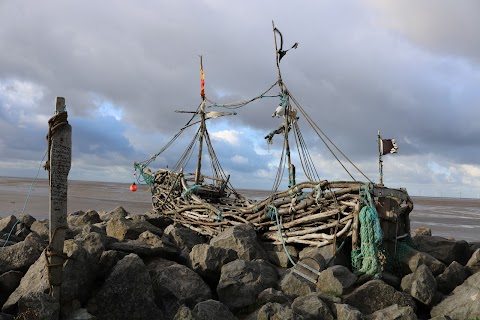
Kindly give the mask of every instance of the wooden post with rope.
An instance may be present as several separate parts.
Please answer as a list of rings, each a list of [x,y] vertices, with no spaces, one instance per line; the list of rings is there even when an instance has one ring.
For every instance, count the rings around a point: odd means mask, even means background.
[[[48,262],[48,269],[50,292],[58,303],[60,300],[60,291],[63,280],[63,270],[64,256],[63,251],[66,229],[68,228],[67,219],[67,214],[68,176],[71,166],[71,161],[72,139],[71,140],[72,129],[67,120],[67,116],[65,101],[64,97],[56,97],[56,105],[55,114],[49,121],[49,129],[47,137],[48,143],[48,159],[44,169],[49,170],[49,188],[50,192],[49,207],[50,231],[49,236],[49,244],[46,250]]]

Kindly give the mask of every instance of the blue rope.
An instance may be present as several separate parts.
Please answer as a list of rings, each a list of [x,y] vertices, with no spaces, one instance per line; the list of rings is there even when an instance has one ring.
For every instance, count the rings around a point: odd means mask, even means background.
[[[223,220],[222,217],[222,213],[224,212],[220,211],[219,210],[217,217],[215,221],[219,222]]]
[[[30,186],[25,203],[24,204],[22,211],[19,217],[23,216],[28,202],[32,189],[35,182],[38,177],[40,170],[42,164],[48,152],[48,149],[47,151],[40,162],[40,164],[37,170],[36,176],[35,177]],[[17,220],[13,226],[12,227],[2,247],[5,247],[9,240],[12,234],[14,229],[19,222],[21,220]]]
[[[268,206],[269,209],[267,213],[270,219],[273,220],[275,219],[278,233],[279,233],[283,248],[289,260],[292,264],[294,266],[296,266],[296,264],[293,260],[288,251],[282,234],[281,228],[281,224],[279,220],[277,208],[273,206],[269,205],[271,206]]]
[[[182,197],[186,198],[189,197],[192,192],[197,192],[199,187],[199,185],[195,185],[189,188],[185,191],[182,193]]]

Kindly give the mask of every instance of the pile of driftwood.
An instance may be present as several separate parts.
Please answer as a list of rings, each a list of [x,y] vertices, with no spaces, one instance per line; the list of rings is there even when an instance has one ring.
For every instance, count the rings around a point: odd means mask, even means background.
[[[364,184],[360,182],[329,181],[311,182],[303,182],[295,185],[284,191],[275,192],[262,201],[249,200],[242,197],[226,186],[218,186],[219,181],[212,178],[213,182],[210,186],[205,183],[205,178],[201,187],[189,187],[189,175],[165,170],[160,170],[153,173],[147,167],[142,172],[152,179],[152,201],[154,209],[157,213],[171,217],[174,221],[203,235],[213,237],[227,228],[238,224],[251,223],[264,240],[279,244],[283,242],[291,244],[300,244],[312,246],[323,246],[333,242],[341,237],[352,236],[354,241],[358,238],[359,228],[358,216],[361,208],[365,205],[361,191]],[[397,199],[399,207],[403,200]]]

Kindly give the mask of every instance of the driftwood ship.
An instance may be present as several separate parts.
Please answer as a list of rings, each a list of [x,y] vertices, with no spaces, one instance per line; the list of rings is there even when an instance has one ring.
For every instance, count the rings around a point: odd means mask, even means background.
[[[201,60],[201,103],[195,111],[181,111],[192,116],[171,141],[149,160],[133,164],[139,177],[151,187],[153,208],[156,213],[171,217],[175,222],[206,236],[214,236],[232,226],[248,223],[253,225],[262,240],[283,245],[288,255],[287,245],[319,247],[342,242],[348,239],[351,244],[355,270],[372,275],[377,273],[381,265],[381,251],[394,254],[399,240],[410,237],[409,214],[414,206],[405,189],[395,189],[384,187],[382,183],[376,184],[365,175],[333,143],[316,124],[287,88],[281,76],[280,61],[290,49],[297,48],[296,43],[288,50],[284,50],[282,34],[273,26],[278,77],[274,84],[260,95],[246,101],[220,105],[208,100],[205,94],[203,68]],[[280,101],[273,115],[283,119],[283,123],[264,138],[270,143],[274,139],[283,138],[283,148],[276,178],[271,193],[264,200],[253,200],[245,198],[233,186],[231,177],[224,172],[216,155],[206,124],[212,119],[236,114],[230,110],[245,106],[258,99],[271,94],[275,87],[280,91],[272,95]],[[350,176],[351,181],[327,181],[319,177],[300,129],[300,123],[309,125]],[[194,126],[198,126],[189,145],[173,167],[152,171],[148,166],[183,133]],[[297,174],[291,150],[298,150],[298,160],[306,180],[297,183]],[[364,179],[358,182],[339,158],[345,159]],[[204,153],[208,153],[208,162],[211,166],[209,175],[204,174]],[[191,158],[196,160],[194,173],[185,171]],[[288,175],[288,187],[281,189],[282,177]],[[382,152],[379,143],[380,165]],[[192,156],[195,150],[197,157]]]

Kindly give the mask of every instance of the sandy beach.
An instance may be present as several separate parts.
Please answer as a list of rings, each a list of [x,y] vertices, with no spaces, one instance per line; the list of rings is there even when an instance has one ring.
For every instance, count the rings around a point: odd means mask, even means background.
[[[431,228],[433,235],[452,237],[458,240],[480,241],[480,199],[413,197],[414,209],[410,215],[412,230],[421,226]],[[103,182],[69,181],[68,194],[68,214],[80,210],[86,211],[92,209],[99,211],[110,211],[121,205],[129,213],[142,213],[152,210],[149,186],[139,185],[137,192],[131,192],[129,188],[130,184]],[[48,218],[49,209],[48,180],[42,179],[35,181],[29,196],[29,191],[32,184],[32,179],[0,177],[0,217],[4,217],[12,214],[18,216],[22,213],[25,205],[24,213],[29,214],[38,219],[44,219]],[[241,190],[241,193],[250,198],[264,197],[269,192],[250,190]],[[25,204],[28,196],[28,201],[26,205]]]

